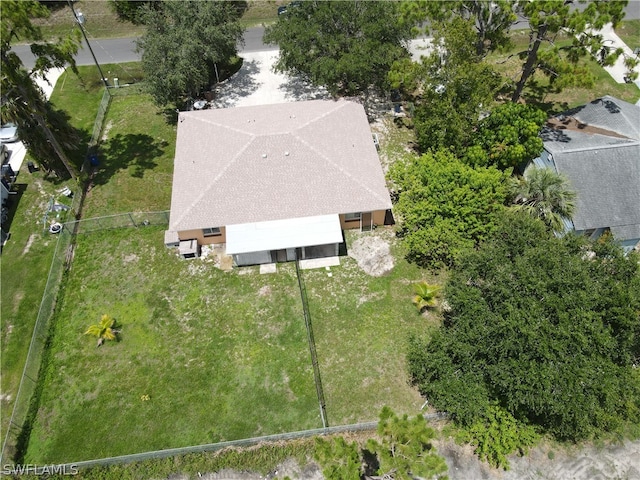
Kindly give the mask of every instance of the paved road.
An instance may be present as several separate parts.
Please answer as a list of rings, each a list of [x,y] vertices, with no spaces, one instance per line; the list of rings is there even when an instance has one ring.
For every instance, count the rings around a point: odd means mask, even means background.
[[[94,39],[90,38],[89,41],[99,64],[106,64],[121,63],[139,61],[141,57],[140,53],[136,52],[135,38]],[[262,39],[264,31],[264,27],[253,27],[245,31],[244,36],[244,45],[241,49],[241,52],[253,52],[273,50],[275,46],[263,44]],[[22,60],[26,68],[33,68],[35,63],[35,59],[31,53],[28,45],[17,45],[12,48],[19,56]],[[94,63],[90,51],[83,40],[81,49],[76,56],[76,61],[77,65],[93,65]]]
[[[132,62],[140,60],[140,53],[136,52],[135,38],[118,38],[114,39],[89,39],[99,64]],[[240,52],[256,52],[272,50],[275,46],[262,44],[262,37],[265,29],[261,26],[247,29],[244,34],[244,45]],[[18,45],[13,48],[18,54],[27,68],[33,68],[35,60],[27,45]],[[631,0],[626,8],[625,20],[640,19],[640,0]],[[83,47],[75,58],[78,65],[93,65],[93,60],[89,50],[83,41]],[[527,28],[526,22],[513,26],[517,29]]]

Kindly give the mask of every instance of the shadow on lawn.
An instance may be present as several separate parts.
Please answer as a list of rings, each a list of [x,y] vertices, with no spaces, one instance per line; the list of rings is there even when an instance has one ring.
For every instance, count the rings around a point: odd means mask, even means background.
[[[138,178],[143,178],[145,171],[157,166],[155,159],[163,154],[165,149],[168,145],[167,141],[156,142],[153,137],[145,134],[116,134],[101,146],[100,167],[94,179],[94,184],[103,185],[109,182],[112,176],[120,170],[131,168],[131,176]]]

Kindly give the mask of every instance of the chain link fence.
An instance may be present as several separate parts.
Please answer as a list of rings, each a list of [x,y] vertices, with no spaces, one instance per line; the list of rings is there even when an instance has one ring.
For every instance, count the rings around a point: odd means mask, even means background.
[[[317,357],[316,347],[313,332],[305,284],[299,264],[298,257],[301,249],[297,249],[295,262],[296,272],[303,310],[308,342],[314,375],[314,379],[323,427],[328,427],[328,422],[326,410],[326,403],[324,395],[320,373],[319,363]]]
[[[30,424],[32,416],[36,414],[39,396],[39,374],[49,335],[50,324],[56,304],[59,288],[70,254],[73,234],[68,230],[63,229],[58,235],[56,246],[39,310],[32,335],[30,344],[9,425],[4,441],[2,453],[2,464],[11,463],[16,453],[24,443],[28,440],[29,428],[22,428]]]
[[[133,212],[78,220],[66,223],[65,228],[76,232],[76,234],[85,234],[103,230],[121,228],[134,228],[151,225],[168,225],[169,221],[169,211],[160,211],[158,212]]]

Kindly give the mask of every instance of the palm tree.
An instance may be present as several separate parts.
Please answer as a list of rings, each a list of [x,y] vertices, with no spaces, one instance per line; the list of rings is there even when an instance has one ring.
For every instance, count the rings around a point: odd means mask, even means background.
[[[430,285],[425,280],[414,285],[414,292],[415,294],[412,300],[417,309],[421,312],[425,309],[433,307],[436,305],[436,300],[442,287],[435,285]]]
[[[565,230],[564,220],[572,217],[575,211],[575,205],[576,193],[572,190],[566,177],[555,172],[548,168],[530,168],[522,177],[515,180],[512,189],[514,209],[526,212],[533,217],[541,219],[552,231],[559,233]]]
[[[115,340],[119,331],[115,329],[115,320],[105,313],[101,318],[100,324],[91,325],[84,334],[98,337],[97,346],[101,346],[105,340]]]

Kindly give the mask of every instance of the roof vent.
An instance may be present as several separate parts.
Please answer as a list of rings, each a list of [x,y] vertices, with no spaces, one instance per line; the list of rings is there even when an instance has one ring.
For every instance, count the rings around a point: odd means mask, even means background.
[[[265,153],[263,153],[262,156],[262,158],[267,158],[267,154]]]
[[[287,151],[285,151],[284,154],[285,156],[289,156],[290,153]]]

